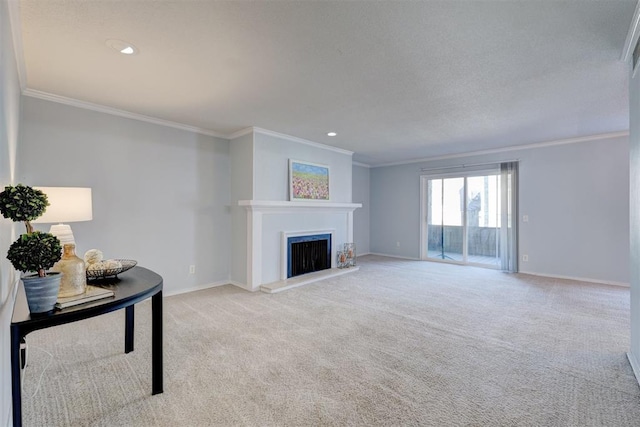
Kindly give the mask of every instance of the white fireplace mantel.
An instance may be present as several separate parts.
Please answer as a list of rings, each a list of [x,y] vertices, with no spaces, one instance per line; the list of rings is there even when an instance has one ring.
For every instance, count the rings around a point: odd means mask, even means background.
[[[277,214],[337,213],[345,215],[343,220],[346,227],[347,241],[353,241],[353,210],[362,207],[362,203],[339,203],[324,201],[274,201],[252,200],[239,200],[238,205],[245,208],[247,212],[247,286],[249,290],[256,291],[263,284],[262,269],[263,216]]]
[[[337,203],[325,201],[274,201],[252,200],[239,200],[237,205],[244,207],[249,211],[258,212],[285,213],[289,213],[309,211],[316,212],[321,211],[336,212],[352,212],[356,209],[362,207],[362,203]]]

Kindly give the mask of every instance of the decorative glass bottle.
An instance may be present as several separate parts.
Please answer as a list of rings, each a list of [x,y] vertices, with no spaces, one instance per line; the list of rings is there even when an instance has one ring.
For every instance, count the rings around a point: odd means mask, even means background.
[[[61,260],[56,263],[52,268],[53,271],[60,271],[62,275],[58,297],[66,297],[79,295],[85,292],[86,288],[86,271],[84,261],[75,255],[75,244],[66,243],[63,247],[63,254]]]

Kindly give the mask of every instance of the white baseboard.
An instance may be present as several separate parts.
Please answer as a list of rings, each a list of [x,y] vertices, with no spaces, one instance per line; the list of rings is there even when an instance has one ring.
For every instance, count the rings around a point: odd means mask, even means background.
[[[380,253],[371,252],[367,255],[373,255],[387,257],[401,259],[419,261],[420,259],[421,258],[417,258],[402,256],[395,255]]]
[[[170,291],[164,294],[164,296],[170,296],[197,291],[230,284],[230,280],[222,280],[211,283],[187,288],[185,288],[173,291]]]
[[[259,288],[255,290],[250,289],[249,286],[240,282],[232,280],[229,280],[228,283],[235,286],[247,291],[251,292],[255,292],[259,290]]]
[[[356,254],[356,257],[366,256],[367,255],[371,255],[371,253],[369,252],[365,252],[367,253]]]
[[[577,281],[592,283],[609,285],[629,288],[630,284],[628,283],[612,281],[608,281],[597,279],[568,276],[554,275],[523,271],[519,271],[518,274],[524,274],[536,276],[543,277],[558,279],[572,280]]]
[[[638,360],[635,356],[635,355],[628,351],[627,356],[637,381],[640,385],[640,364]]]
[[[533,272],[523,271],[519,271],[518,273],[550,278],[559,279],[571,280],[592,283],[608,285],[629,288],[630,284],[625,282],[609,281],[598,279],[586,278],[582,277],[566,276],[546,274]],[[367,255],[373,255],[393,258],[411,260],[419,261],[421,258],[415,258],[382,253],[371,252],[366,254],[362,254],[362,256]]]

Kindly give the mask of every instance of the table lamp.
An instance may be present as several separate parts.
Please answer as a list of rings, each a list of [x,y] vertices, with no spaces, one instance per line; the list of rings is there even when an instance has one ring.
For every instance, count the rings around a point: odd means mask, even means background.
[[[86,221],[92,220],[92,197],[91,188],[69,187],[33,187],[44,192],[47,196],[49,204],[43,215],[31,222],[36,223],[58,223],[52,225],[49,232],[59,239],[63,248],[66,243],[75,244],[74,237],[70,226],[63,223]]]

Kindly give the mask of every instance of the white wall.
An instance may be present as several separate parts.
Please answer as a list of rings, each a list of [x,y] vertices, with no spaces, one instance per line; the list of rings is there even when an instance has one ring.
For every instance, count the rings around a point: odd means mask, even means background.
[[[520,271],[553,276],[580,278],[589,280],[618,283],[629,283],[629,198],[628,137],[618,137],[577,143],[540,147],[488,155],[443,160],[396,166],[371,168],[371,252],[414,258],[420,257],[420,169],[514,159],[520,159],[520,221],[523,214],[529,215],[529,223],[520,223],[519,253],[529,255],[529,263],[520,263]]]
[[[7,2],[3,0],[0,4],[0,192],[6,185],[15,184],[16,164],[16,153],[18,142],[20,107],[20,90],[8,12]],[[11,419],[11,406],[12,398],[11,394],[10,353],[10,325],[16,286],[18,276],[13,268],[6,259],[6,255],[9,245],[14,240],[14,224],[0,216],[0,346],[1,350],[0,355],[0,425],[10,425]],[[15,231],[22,232],[20,228],[16,227]]]
[[[21,142],[19,150],[20,180],[26,184],[42,186],[84,186],[93,188],[93,221],[72,224],[79,256],[92,247],[101,249],[107,258],[128,258],[137,260],[140,265],[154,270],[164,277],[165,294],[177,293],[213,284],[228,283],[230,259],[229,243],[231,238],[229,141],[203,135],[31,98],[23,98],[23,113],[21,123]],[[196,274],[189,275],[189,265],[196,265]],[[38,225],[42,229],[48,229],[47,225]]]
[[[630,190],[629,194],[630,202],[630,276],[631,291],[630,303],[631,323],[631,337],[629,359],[633,367],[636,377],[640,382],[640,261],[640,213],[640,85],[640,73],[636,73],[636,76],[630,75],[630,113]]]
[[[362,208],[354,210],[354,242],[356,245],[357,256],[370,253],[370,168],[357,165],[353,165],[352,174],[352,197],[354,203],[362,203]]]
[[[375,253],[417,259],[420,253],[419,249],[420,241],[420,166],[415,164],[397,166],[370,168],[370,252]],[[400,242],[400,246],[396,246],[396,242]]]
[[[629,283],[629,200],[628,137],[593,142],[558,146],[535,150],[529,153],[523,153],[520,176],[520,215],[529,215],[529,223],[520,223],[520,254],[529,254],[529,262],[520,264],[521,271],[598,280],[606,282]]]
[[[247,281],[246,261],[247,251],[247,214],[244,208],[238,206],[238,200],[253,200],[254,182],[253,166],[254,162],[253,143],[253,132],[230,141],[231,168],[231,202],[232,224],[232,239],[230,243],[232,248],[231,269],[231,281],[243,287]]]
[[[254,133],[255,155],[254,181],[255,185],[254,200],[285,201],[289,199],[288,163],[290,159],[330,166],[329,184],[330,188],[330,202],[338,202],[351,203],[352,160],[351,154],[347,154],[329,149],[302,143],[292,140],[258,132]]]

